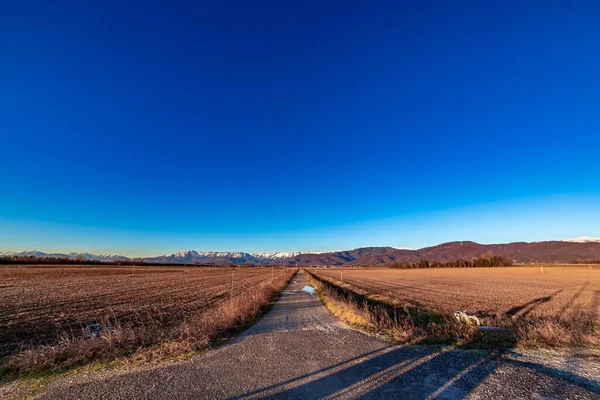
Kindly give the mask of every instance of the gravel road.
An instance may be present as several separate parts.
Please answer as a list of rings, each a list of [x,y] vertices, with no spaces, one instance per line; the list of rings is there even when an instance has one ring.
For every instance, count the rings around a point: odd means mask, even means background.
[[[330,315],[314,295],[301,289],[309,284],[303,274],[299,273],[270,312],[243,334],[222,347],[183,361],[145,370],[113,371],[66,377],[50,384],[40,398],[47,399],[181,399],[188,398],[209,399],[294,398],[303,399],[384,398],[421,399],[428,398],[523,399],[600,399],[600,361],[596,355],[583,356],[546,351],[497,354],[423,346],[397,346],[345,326]]]

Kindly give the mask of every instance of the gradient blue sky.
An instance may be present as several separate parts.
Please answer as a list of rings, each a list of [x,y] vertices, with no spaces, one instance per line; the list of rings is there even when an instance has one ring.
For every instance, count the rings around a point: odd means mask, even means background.
[[[459,2],[324,2],[127,2],[57,2],[17,2],[0,5],[0,251],[18,250],[115,252],[130,255],[155,255],[184,249],[261,251],[346,249],[377,244],[415,248],[453,240],[475,240],[483,243],[556,239],[584,235],[600,237],[600,7],[594,2]]]

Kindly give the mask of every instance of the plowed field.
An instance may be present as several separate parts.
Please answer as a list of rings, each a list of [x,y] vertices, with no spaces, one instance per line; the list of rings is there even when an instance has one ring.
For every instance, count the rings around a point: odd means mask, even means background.
[[[543,269],[539,266],[532,267],[421,269],[408,270],[386,269],[312,269],[311,272],[339,283],[342,278],[344,283],[361,292],[403,302],[416,304],[448,313],[458,310],[464,310],[485,318],[496,319],[510,317],[547,317],[568,319],[575,315],[579,318],[589,318],[595,326],[600,324],[600,266],[554,266],[544,265]]]
[[[237,296],[252,290],[262,282],[270,280],[272,275],[285,274],[285,269],[257,268],[236,268],[234,273],[231,268],[159,267],[137,267],[133,276],[131,267],[54,266],[50,267],[28,266],[0,267],[0,356],[8,355],[19,351],[23,345],[53,344],[58,342],[61,335],[77,336],[85,326],[105,318],[122,323],[141,324],[158,320],[162,326],[182,321],[186,316],[204,308],[212,307],[232,296],[232,273],[234,277],[233,295]]]

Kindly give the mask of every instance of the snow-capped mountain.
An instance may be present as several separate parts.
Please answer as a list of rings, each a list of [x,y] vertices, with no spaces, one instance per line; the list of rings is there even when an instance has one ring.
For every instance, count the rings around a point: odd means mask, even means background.
[[[297,256],[305,253],[293,251],[283,252],[259,252],[255,253],[237,252],[223,252],[207,251],[186,250],[156,257],[145,258],[144,260],[150,262],[166,262],[189,263],[203,263],[228,264],[232,263],[249,264],[256,264],[267,263]]]
[[[48,257],[51,255],[36,250],[33,250],[29,251],[22,251],[4,252],[0,252],[0,256],[5,257],[17,256],[22,257],[27,257],[31,256],[36,257]]]
[[[237,258],[242,257],[248,255],[248,253],[238,252],[225,252],[205,251],[185,250],[179,252],[166,255],[167,257],[171,256],[176,257],[197,256],[204,257],[230,257]]]
[[[42,258],[46,258],[51,257],[56,258],[81,259],[99,261],[129,260],[124,256],[116,254],[99,254],[71,252],[66,254],[62,253],[46,253],[35,250],[30,251],[22,251],[4,252],[0,252],[0,257],[10,257],[14,256],[21,257],[30,257],[30,256]]]
[[[272,260],[277,260],[285,258],[294,257],[298,255],[303,254],[302,252],[292,251],[289,251],[285,252],[264,252],[252,253],[252,257],[253,256],[259,259]]]
[[[584,236],[582,236],[582,237],[570,239],[567,239],[563,240],[564,242],[579,243],[600,243],[600,238],[595,238]]]
[[[180,263],[203,264],[259,264],[260,260],[254,258],[251,254],[242,252],[221,252],[207,251],[185,250],[180,252],[154,257],[144,258],[144,261],[156,263]]]

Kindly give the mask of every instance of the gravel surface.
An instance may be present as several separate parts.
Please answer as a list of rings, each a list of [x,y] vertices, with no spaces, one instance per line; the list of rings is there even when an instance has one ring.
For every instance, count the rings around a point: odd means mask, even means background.
[[[69,376],[53,381],[39,397],[45,399],[182,399],[187,398],[212,399],[289,398],[293,399],[380,398],[422,399],[427,398],[453,399],[460,398],[486,399],[491,398],[522,399],[600,399],[600,362],[597,355],[550,352],[509,352],[502,354],[424,346],[397,346],[343,325],[326,311],[315,295],[301,289],[310,283],[299,273],[269,313],[240,336],[219,348],[183,361],[146,369],[122,371],[102,371],[81,376]]]

